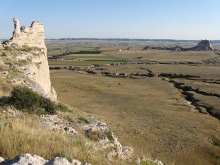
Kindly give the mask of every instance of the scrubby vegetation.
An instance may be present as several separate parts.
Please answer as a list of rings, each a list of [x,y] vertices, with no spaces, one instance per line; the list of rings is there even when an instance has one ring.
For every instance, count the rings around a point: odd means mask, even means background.
[[[24,46],[18,49],[20,51],[29,52],[33,49],[27,46]]]
[[[109,160],[106,157],[106,153],[102,150],[95,150],[93,146],[93,142],[83,137],[74,137],[63,133],[58,131],[54,132],[43,130],[39,131],[39,124],[37,119],[35,115],[29,114],[22,117],[11,118],[10,122],[0,116],[0,156],[1,156],[7,159],[11,159],[18,155],[22,153],[28,153],[35,154],[41,156],[46,159],[52,159],[57,156],[67,158],[68,160],[77,159],[83,162],[87,162],[98,165],[108,164]],[[113,164],[117,164],[126,165],[135,164],[134,162],[130,162],[126,160],[114,159],[110,162]]]
[[[17,109],[22,110],[27,110],[30,112],[44,113],[53,114],[56,112],[56,108],[55,103],[54,103],[49,99],[42,96],[41,96],[35,92],[30,89],[26,87],[16,86],[11,92],[11,94],[9,98],[8,99],[8,104],[15,106]]]
[[[5,127],[5,126],[9,124],[4,124],[4,129],[0,132],[0,151],[1,155],[5,158],[12,158],[22,153],[30,153],[39,155],[47,159],[51,159],[57,156],[64,157],[68,159],[76,158],[82,161],[87,162],[92,162],[96,164],[100,164],[98,159],[105,163],[105,158],[99,155],[99,152],[95,153],[91,146],[84,141],[84,139],[74,138],[59,132],[39,131],[37,128],[37,124],[35,116],[29,116],[25,120],[21,119],[13,119],[11,126]],[[90,158],[88,154],[90,152],[94,153],[97,160],[94,158]]]
[[[111,131],[107,131],[106,133],[105,131],[105,134],[110,141],[113,142],[114,140],[113,136]]]
[[[86,124],[90,124],[91,123],[88,119],[83,116],[79,116],[81,117],[77,118],[81,121],[85,122]]]
[[[71,113],[72,112],[70,108],[65,105],[61,103],[59,103],[56,105],[56,109],[57,111],[66,112],[70,112]]]

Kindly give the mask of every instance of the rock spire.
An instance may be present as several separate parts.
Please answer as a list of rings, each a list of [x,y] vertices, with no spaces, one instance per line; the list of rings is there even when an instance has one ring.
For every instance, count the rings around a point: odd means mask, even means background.
[[[42,48],[46,49],[45,42],[45,38],[44,27],[42,23],[38,21],[33,21],[30,27],[24,26],[20,27],[20,24],[18,19],[14,18],[13,20],[14,24],[14,29],[12,38],[7,41],[6,42],[5,44],[9,46],[16,47],[28,46],[29,47],[35,47]]]
[[[38,21],[33,22],[30,27],[24,26],[23,25],[20,29],[20,24],[18,19],[14,18],[13,20],[14,24],[14,29],[12,38],[5,42],[3,46],[7,46],[11,47],[11,48],[19,51],[16,56],[15,60],[19,63],[23,61],[27,61],[21,66],[14,66],[18,69],[23,72],[25,76],[29,77],[29,81],[25,81],[25,85],[44,96],[45,97],[49,98],[53,101],[57,101],[57,96],[55,91],[51,84],[49,68],[47,56],[47,50],[44,39],[45,41],[44,27],[42,23]]]

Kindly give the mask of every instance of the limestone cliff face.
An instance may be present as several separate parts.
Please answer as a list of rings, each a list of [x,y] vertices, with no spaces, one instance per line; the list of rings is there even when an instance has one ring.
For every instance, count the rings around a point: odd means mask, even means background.
[[[56,101],[57,97],[56,93],[54,89],[51,85],[49,69],[47,57],[47,50],[44,39],[45,39],[44,29],[43,24],[37,21],[38,22],[33,22],[31,26],[29,27],[24,26],[20,28],[19,22],[15,17],[14,19],[14,26],[13,37],[9,40],[4,43],[6,47],[7,46],[19,51],[16,56],[15,60],[19,63],[23,62],[25,64],[17,66],[17,68],[21,71],[28,77],[30,81],[25,81],[25,85],[31,88],[46,97],[51,99],[52,101]]]
[[[46,52],[42,51],[35,53],[34,55],[30,53],[29,55],[29,59],[31,59],[31,62],[26,65],[24,69],[24,66],[22,69],[25,74],[26,75],[35,83],[31,83],[25,84],[28,86],[32,88],[40,93],[44,96],[51,99],[52,101],[56,101],[57,100],[57,96],[55,91],[51,84],[50,77],[48,62]]]

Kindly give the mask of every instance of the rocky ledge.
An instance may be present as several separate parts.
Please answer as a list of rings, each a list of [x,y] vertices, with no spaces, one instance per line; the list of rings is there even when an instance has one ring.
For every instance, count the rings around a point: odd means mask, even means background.
[[[49,160],[45,160],[45,159],[41,157],[36,155],[32,155],[28,153],[26,153],[18,156],[11,160],[3,159],[5,158],[0,157],[0,165],[92,165],[88,163],[83,163],[78,160],[72,159],[74,160],[69,161],[65,158],[56,157],[56,158]]]
[[[60,131],[67,134],[74,136],[78,136],[80,134],[84,135],[87,138],[93,141],[95,145],[95,149],[100,150],[100,149],[105,151],[109,159],[116,157],[123,159],[129,159],[133,152],[133,149],[130,147],[126,147],[121,145],[117,138],[114,134],[107,126],[107,124],[94,118],[93,116],[87,114],[83,117],[79,117],[78,119],[78,123],[74,125],[74,124],[65,119],[60,117],[57,115],[44,115],[40,116],[40,127],[41,129],[45,129],[49,131]],[[76,131],[79,130],[80,132]]]

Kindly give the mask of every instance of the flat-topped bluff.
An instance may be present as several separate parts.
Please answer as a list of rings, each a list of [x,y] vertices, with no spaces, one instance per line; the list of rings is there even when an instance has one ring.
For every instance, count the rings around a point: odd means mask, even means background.
[[[57,101],[57,96],[55,91],[51,84],[50,78],[49,67],[47,57],[47,49],[45,43],[45,38],[44,27],[42,23],[38,21],[32,22],[31,27],[24,26],[20,27],[19,20],[15,18],[13,19],[14,25],[14,29],[12,38],[7,41],[5,41],[1,47],[4,47],[4,52],[9,58],[14,52],[14,56],[12,57],[10,62],[14,64],[13,66],[20,71],[24,73],[24,75],[30,80],[25,81],[23,76],[19,77],[15,77],[12,81],[18,83],[24,84],[29,87],[36,91],[45,97],[49,98],[53,101]],[[11,53],[8,53],[10,49]]]
[[[197,45],[197,46],[192,47],[188,48],[184,48],[180,46],[170,47],[155,47],[147,46],[142,49],[144,50],[155,49],[160,50],[164,50],[179,51],[211,51],[215,50],[212,45],[210,41],[208,40],[201,40]]]

